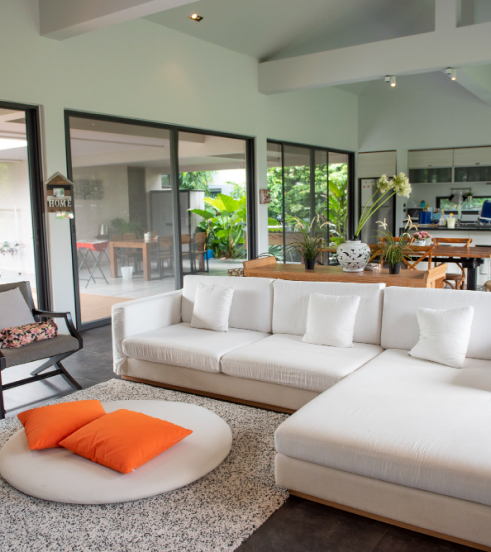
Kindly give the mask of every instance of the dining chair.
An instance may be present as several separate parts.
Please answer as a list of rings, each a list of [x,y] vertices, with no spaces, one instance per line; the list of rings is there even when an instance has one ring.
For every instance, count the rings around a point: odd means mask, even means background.
[[[405,258],[403,262],[407,269],[412,270],[420,270],[421,268],[417,266],[422,262],[426,262],[429,270],[431,268],[433,256],[434,246],[420,246],[408,245],[408,254],[407,252],[409,258]]]
[[[451,263],[457,265],[460,271],[459,273],[447,272],[444,283],[453,289],[458,290],[464,290],[466,278],[466,270],[460,262],[456,261]],[[469,238],[448,238],[434,237],[432,240],[435,247],[442,245],[453,246],[460,246],[468,249],[473,240]],[[444,263],[438,263],[437,266]]]
[[[160,279],[165,278],[165,262],[168,261],[171,268],[173,265],[173,236],[156,236],[155,240],[157,244],[157,249],[156,253],[157,265]]]
[[[139,263],[143,263],[142,251],[137,249],[122,247],[118,247],[116,250],[118,265],[123,266],[129,266],[132,260],[136,274],[138,267]],[[131,241],[136,239],[136,233],[126,233],[124,234],[111,234],[111,241]]]
[[[206,267],[204,272],[209,272],[209,264],[207,252],[206,241],[207,237],[206,232],[199,232],[195,233],[193,239],[191,243],[191,257],[192,271],[199,272],[195,262],[198,260],[198,264],[200,264],[202,258]]]

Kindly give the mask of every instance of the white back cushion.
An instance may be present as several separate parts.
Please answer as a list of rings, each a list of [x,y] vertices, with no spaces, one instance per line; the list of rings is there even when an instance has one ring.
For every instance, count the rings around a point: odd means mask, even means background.
[[[182,301],[182,322],[191,322],[197,286],[200,282],[206,285],[234,289],[232,304],[229,319],[229,327],[270,333],[272,332],[273,280],[264,278],[248,278],[221,276],[199,276],[189,275],[184,278],[184,283]]]
[[[474,314],[469,344],[466,357],[471,358],[491,360],[491,325],[490,321],[491,305],[491,294],[472,291],[460,291],[436,289],[427,289],[390,287],[385,290],[381,346],[386,349],[401,349],[408,350],[415,346],[419,338],[419,329],[416,312],[418,308],[445,309],[450,309],[470,306],[474,307]]]
[[[273,329],[274,334],[282,334],[305,335],[309,298],[312,293],[340,296],[360,296],[360,303],[356,318],[354,334],[354,342],[380,345],[380,341],[383,295],[385,284],[363,284],[332,282],[302,282],[279,280],[275,280],[273,286],[274,290]]]

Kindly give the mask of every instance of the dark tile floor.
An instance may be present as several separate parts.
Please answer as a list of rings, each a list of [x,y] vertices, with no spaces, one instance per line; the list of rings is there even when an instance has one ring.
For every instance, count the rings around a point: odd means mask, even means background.
[[[278,510],[246,541],[238,548],[239,552],[471,552],[473,549],[419,534],[291,496],[282,508]],[[117,377],[112,371],[111,330],[109,326],[83,331],[84,349],[64,361],[64,365],[84,388]],[[10,390],[5,393],[7,416],[14,415],[23,410],[41,405],[45,401],[66,395],[74,391],[61,376]],[[7,370],[3,374],[5,383],[28,376],[28,368]]]

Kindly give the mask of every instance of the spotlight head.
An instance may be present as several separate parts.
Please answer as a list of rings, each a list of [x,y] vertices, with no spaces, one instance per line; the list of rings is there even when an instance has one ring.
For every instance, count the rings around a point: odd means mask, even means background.
[[[450,77],[451,80],[455,81],[457,77],[456,76],[456,69],[454,68],[449,67],[445,69],[445,74]]]
[[[394,76],[387,75],[385,78],[385,82],[390,84],[391,87],[395,87],[396,85],[396,77]]]
[[[191,19],[195,21],[199,22],[203,20],[203,17],[196,13],[194,13],[190,16],[190,20]]]

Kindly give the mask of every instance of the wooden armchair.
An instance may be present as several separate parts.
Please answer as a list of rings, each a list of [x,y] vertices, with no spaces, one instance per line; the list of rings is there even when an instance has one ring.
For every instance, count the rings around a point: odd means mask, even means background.
[[[9,284],[0,285],[0,292],[8,291],[13,289],[19,288],[36,321],[45,318],[63,318],[65,322],[70,335],[59,335],[51,339],[35,342],[19,348],[0,348],[0,419],[5,418],[5,413],[3,397],[3,391],[27,384],[46,379],[60,374],[69,384],[78,389],[83,388],[66,370],[60,362],[83,347],[83,340],[73,324],[70,313],[42,311],[34,307],[30,286],[29,282],[18,282]],[[31,377],[3,385],[1,376],[4,369],[45,359],[47,360],[32,372]],[[42,373],[51,367],[56,368],[46,373]]]

